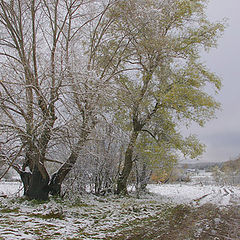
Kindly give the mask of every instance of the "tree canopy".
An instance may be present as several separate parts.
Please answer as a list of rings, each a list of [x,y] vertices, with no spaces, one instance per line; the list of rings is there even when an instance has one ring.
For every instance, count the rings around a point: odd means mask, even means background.
[[[119,123],[125,126],[130,133],[129,147],[126,152],[125,164],[122,173],[122,178],[119,182],[124,182],[122,187],[117,187],[126,189],[126,181],[132,161],[132,156],[136,144],[141,142],[148,152],[152,147],[156,153],[156,144],[151,144],[153,137],[159,148],[159,152],[165,152],[165,156],[172,155],[177,150],[194,158],[203,151],[203,147],[193,135],[184,139],[179,131],[179,124],[188,124],[193,121],[202,126],[214,116],[215,111],[219,108],[219,104],[205,91],[207,86],[212,85],[218,93],[221,87],[221,80],[205,66],[201,61],[200,53],[202,49],[207,50],[216,46],[216,42],[224,29],[224,25],[220,23],[212,23],[208,21],[204,13],[206,1],[137,1],[119,1],[111,11],[109,17],[113,19],[110,35],[112,35],[114,44],[107,42],[107,48],[115,49],[115,57],[122,60],[119,66],[120,72],[115,78],[115,83],[117,87],[118,110],[115,115]],[[118,49],[114,46],[122,45]]]

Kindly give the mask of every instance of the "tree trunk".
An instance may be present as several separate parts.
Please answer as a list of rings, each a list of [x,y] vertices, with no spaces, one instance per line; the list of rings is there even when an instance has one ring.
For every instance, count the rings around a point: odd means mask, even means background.
[[[150,176],[151,175],[147,173],[147,165],[144,161],[143,163],[140,179],[140,190],[142,191],[146,191],[147,184],[149,180]]]
[[[21,179],[23,183],[24,189],[24,194],[26,197],[27,190],[29,185],[31,174],[30,172],[26,172],[22,171],[19,170],[18,172],[20,175]]]
[[[43,176],[42,174],[36,165],[35,165],[33,169],[32,173],[23,171],[20,172],[20,176],[22,180],[24,187],[24,194],[28,199],[33,200],[31,199],[40,200],[48,200],[49,192],[49,186],[48,188],[49,181],[49,177],[47,176]]]
[[[78,155],[78,153],[75,153],[73,151],[67,161],[63,164],[57,172],[52,175],[51,180],[49,185],[49,189],[50,193],[54,196],[60,196],[61,191],[61,187],[62,183],[66,176],[71,170],[76,162]]]
[[[133,163],[133,159],[132,161],[134,147],[138,136],[138,132],[134,130],[131,136],[129,144],[125,153],[125,157],[124,166],[122,172],[121,172],[117,182],[117,187],[116,194],[121,194],[126,195],[127,193],[127,181],[132,169]]]
[[[64,180],[67,175],[72,169],[76,162],[79,155],[80,150],[82,149],[86,141],[89,131],[85,130],[83,130],[82,133],[80,140],[78,142],[75,147],[72,151],[69,157],[65,163],[61,166],[57,172],[52,175],[49,185],[49,191],[51,195],[56,196],[60,196],[61,192],[61,186]],[[83,129],[85,129],[85,124],[83,124]]]

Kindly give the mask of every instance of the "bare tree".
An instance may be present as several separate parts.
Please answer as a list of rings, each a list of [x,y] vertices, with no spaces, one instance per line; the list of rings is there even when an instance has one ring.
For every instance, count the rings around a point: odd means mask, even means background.
[[[49,192],[59,195],[62,182],[77,160],[80,151],[97,122],[97,111],[99,110],[100,92],[99,74],[89,67],[89,58],[85,51],[83,42],[89,41],[89,24],[93,21],[101,21],[103,15],[111,3],[101,5],[98,1],[60,0],[22,0],[6,1],[0,0],[0,27],[1,33],[0,44],[1,66],[0,97],[0,106],[2,119],[0,124],[3,142],[9,149],[9,157],[18,156],[12,165],[20,175],[24,185],[24,194],[30,199],[47,199]],[[46,162],[52,162],[63,165],[50,177],[46,167]],[[66,150],[65,159],[58,160],[51,154],[61,150],[64,144]]]

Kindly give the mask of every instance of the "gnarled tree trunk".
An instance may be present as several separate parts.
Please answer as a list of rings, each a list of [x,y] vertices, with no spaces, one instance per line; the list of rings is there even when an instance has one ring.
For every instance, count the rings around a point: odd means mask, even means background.
[[[33,199],[38,200],[47,200],[49,195],[49,181],[50,179],[44,166],[44,165],[39,166],[35,165],[30,173],[19,169],[15,166],[14,168],[19,174],[23,183],[24,189],[24,196],[31,200]]]
[[[42,200],[46,200],[48,199],[49,191],[49,186],[48,188],[49,180],[49,176],[43,176],[37,166],[35,166],[32,173],[29,178],[28,187],[26,190],[25,195],[30,199]]]

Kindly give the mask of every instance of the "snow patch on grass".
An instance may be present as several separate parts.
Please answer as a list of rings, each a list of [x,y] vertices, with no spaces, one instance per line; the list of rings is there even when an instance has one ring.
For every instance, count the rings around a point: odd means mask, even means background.
[[[36,201],[27,201],[21,197],[22,192],[20,183],[14,183],[0,182],[0,193],[8,195],[8,198],[0,198],[0,234],[1,238],[6,240],[31,239],[80,239],[88,240],[95,239],[113,239],[126,231],[130,232],[135,226],[142,226],[152,224],[156,221],[161,222],[169,218],[176,204],[187,204],[192,207],[197,206],[201,206],[208,203],[220,206],[240,205],[240,187],[226,186],[204,185],[196,180],[191,183],[171,184],[162,184],[164,185],[152,184],[148,185],[149,193],[138,198],[132,196],[121,198],[114,196],[99,197],[94,195],[76,196],[70,200],[52,199],[48,202],[40,203]],[[202,234],[199,226],[199,232],[195,234]]]

